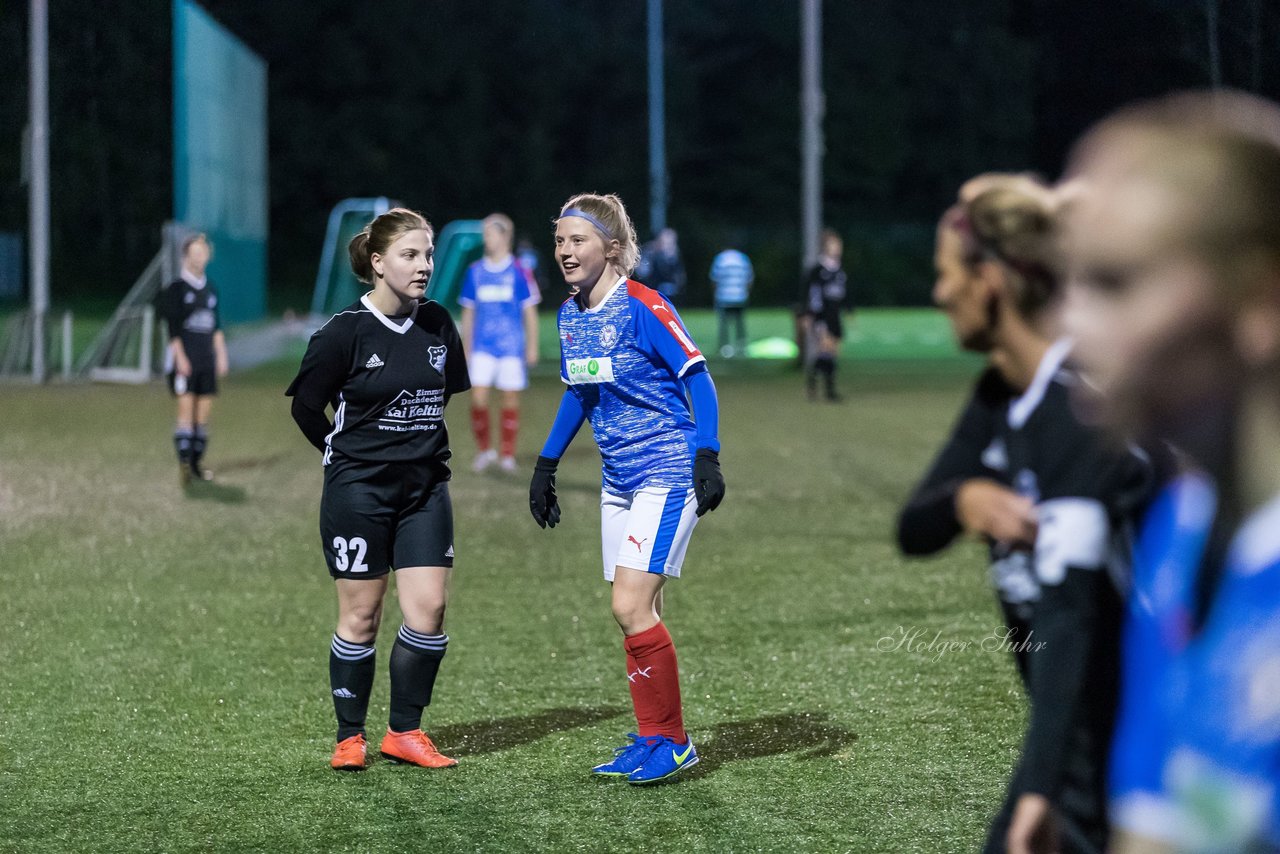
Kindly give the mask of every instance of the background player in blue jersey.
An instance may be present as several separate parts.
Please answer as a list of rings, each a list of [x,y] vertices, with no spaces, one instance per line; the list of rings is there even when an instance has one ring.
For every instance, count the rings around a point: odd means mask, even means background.
[[[1119,830],[1112,851],[1280,851],[1280,105],[1237,93],[1217,92],[1177,96],[1123,110],[1089,133],[1073,154],[1071,172],[1084,187],[1071,215],[1067,249],[1074,281],[1066,314],[1087,376],[1087,403],[1123,433],[1167,440],[1181,451],[1186,467],[1154,504],[1138,540],[1125,629],[1122,701],[1110,776],[1113,820]]]
[[[560,211],[555,232],[555,256],[573,295],[558,312],[562,380],[568,385],[530,486],[530,509],[539,526],[554,527],[561,517],[554,486],[557,463],[583,423],[589,419],[602,457],[602,529],[604,577],[612,584],[612,611],[624,635],[627,676],[639,729],[611,760],[593,768],[594,774],[625,777],[638,785],[665,779],[697,762],[697,752],[684,728],[675,648],[660,615],[665,578],[678,577],[696,519],[719,505],[725,491],[718,460],[718,404],[706,363],[670,303],[659,293],[627,278],[637,261],[635,230],[619,198],[585,193],[571,198]]]
[[[220,327],[217,291],[207,278],[206,269],[212,254],[212,247],[204,233],[185,238],[182,245],[182,267],[179,279],[165,286],[157,298],[158,313],[166,322],[169,338],[166,354],[167,378],[177,402],[174,443],[179,463],[180,480],[185,485],[190,479],[209,480],[212,476],[202,463],[208,440],[208,425],[213,399],[218,389],[217,380],[228,372],[228,360],[224,335]]]
[[[526,367],[535,365],[538,358],[537,305],[542,299],[533,274],[512,255],[513,223],[506,215],[495,212],[483,220],[484,257],[468,267],[459,298],[462,307],[461,330],[467,353],[472,386],[471,427],[478,448],[473,469],[482,471],[497,461],[504,471],[516,471],[515,453],[519,427],[519,394],[527,385]],[[502,392],[499,451],[491,448],[489,392],[492,387]]]
[[[1058,202],[1048,187],[1012,175],[1002,180],[992,179],[948,210],[938,229],[935,296],[964,348],[988,354],[992,369],[981,378],[957,432],[904,511],[900,530],[916,552],[940,550],[965,526],[992,543],[993,575],[1011,630],[1010,638],[1031,705],[1021,757],[1002,809],[992,823],[985,852],[1102,852],[1107,836],[1103,774],[1115,707],[1122,578],[1112,577],[1124,550],[1115,548],[1133,497],[1147,481],[1145,460],[1107,445],[1102,435],[1081,423],[1070,407],[1068,394],[1076,378],[1066,359],[1071,343],[1059,337],[1057,310],[1061,289],[1056,250]]]
[[[331,765],[336,771],[365,768],[365,722],[374,675],[375,645],[390,573],[396,573],[396,589],[403,620],[390,656],[390,704],[388,728],[379,748],[384,757],[433,769],[455,765],[420,728],[449,639],[442,629],[454,556],[452,505],[448,488],[450,448],[443,414],[451,396],[468,388],[467,366],[460,338],[448,312],[436,302],[422,300],[433,268],[434,234],[430,224],[417,212],[396,208],[380,216],[352,240],[349,249],[353,273],[373,289],[331,319],[312,336],[298,374],[286,393],[293,397],[292,414],[303,433],[323,454],[324,482],[320,516],[321,542],[338,597],[338,620],[330,651],[330,686],[339,728]]]

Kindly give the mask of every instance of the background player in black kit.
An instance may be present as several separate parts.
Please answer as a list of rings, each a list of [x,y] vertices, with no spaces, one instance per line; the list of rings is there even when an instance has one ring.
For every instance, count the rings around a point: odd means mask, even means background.
[[[323,453],[324,479],[320,524],[323,549],[338,592],[339,615],[330,655],[330,680],[338,724],[337,745],[330,764],[337,770],[361,770],[365,764],[364,724],[374,675],[375,643],[390,572],[395,570],[397,595],[404,619],[390,656],[390,722],[379,751],[388,758],[425,767],[450,767],[457,762],[441,754],[420,727],[447,644],[443,621],[454,554],[452,508],[448,489],[450,448],[443,414],[450,396],[471,387],[459,333],[445,308],[432,301],[421,301],[433,268],[434,234],[430,224],[417,212],[396,208],[376,218],[349,245],[350,262],[357,277],[374,289],[333,317],[312,336],[298,375],[285,393],[293,397],[292,414],[305,436]],[[324,412],[333,407],[332,423]]]
[[[220,327],[217,291],[204,275],[213,249],[204,234],[194,234],[182,243],[182,267],[179,279],[165,286],[157,297],[158,314],[166,321],[169,338],[166,360],[169,386],[177,401],[174,441],[179,463],[180,480],[185,485],[190,479],[209,480],[212,475],[201,465],[208,439],[207,429],[213,398],[217,392],[217,379],[227,374],[228,362],[224,336]]]
[[[1095,430],[1083,426],[1069,405],[1069,388],[1076,376],[1065,360],[1071,347],[1056,329],[1061,290],[1055,249],[1059,196],[1023,177],[991,179],[948,211],[938,228],[936,297],[964,348],[988,354],[990,365],[942,454],[903,512],[898,534],[906,552],[926,553],[943,548],[964,527],[992,543],[994,579],[1009,621],[1031,708],[1022,753],[1003,807],[992,823],[985,851],[1102,851],[1107,837],[1104,784],[1107,750],[1116,708],[1121,597],[1116,571],[1125,555],[1115,544],[1150,480],[1149,463],[1129,452],[1111,448]]]
[[[835,375],[838,357],[844,334],[842,316],[848,296],[847,276],[842,267],[843,241],[839,234],[828,227],[821,232],[821,254],[816,264],[810,269],[801,285],[801,322],[803,329],[807,392],[811,400],[816,398],[818,374],[823,377],[826,398],[834,402],[840,399],[835,387]]]

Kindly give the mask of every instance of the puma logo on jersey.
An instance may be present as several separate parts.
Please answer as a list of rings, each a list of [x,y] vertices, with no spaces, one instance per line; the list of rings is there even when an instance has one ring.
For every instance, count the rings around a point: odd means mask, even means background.
[[[647,541],[648,538],[644,538],[638,541],[634,536],[628,536],[628,542],[633,543],[637,548],[638,552],[643,551],[643,543]]]
[[[365,364],[365,368],[371,369],[383,366],[385,363],[375,352]]]
[[[650,667],[637,670],[628,674],[629,682],[635,682],[635,678],[638,676],[642,676],[645,678],[651,678],[649,674],[652,669],[652,665]]]

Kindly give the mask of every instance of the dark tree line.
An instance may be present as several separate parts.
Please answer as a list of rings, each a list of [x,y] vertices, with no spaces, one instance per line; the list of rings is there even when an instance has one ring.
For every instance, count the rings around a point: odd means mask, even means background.
[[[390,195],[424,211],[436,224],[504,209],[547,255],[551,215],[570,192],[615,190],[627,200],[644,238],[648,216],[645,3],[589,0],[388,0],[378,3],[207,0],[204,7],[269,62],[272,303],[303,306],[312,284],[327,212],[344,196]],[[1073,138],[1105,112],[1130,99],[1210,82],[1215,67],[1224,84],[1275,95],[1280,89],[1280,11],[1260,0],[1006,0],[827,0],[824,7],[825,199],[827,221],[848,235],[859,302],[921,302],[928,297],[933,222],[965,177],[989,169],[1032,169],[1055,175]],[[791,298],[799,262],[799,13],[794,0],[666,0],[669,219],[681,234],[695,299],[706,299],[705,268],[718,248],[735,242],[757,261],[762,299],[783,304]],[[119,296],[155,250],[159,225],[172,211],[172,90],[169,0],[138,0],[125,4],[64,0],[50,6],[54,299]],[[9,94],[0,105],[0,230],[25,230],[27,190],[21,184],[20,131],[26,119],[26,3],[0,4],[0,73]],[[1212,67],[1206,8],[1217,9],[1218,62]]]

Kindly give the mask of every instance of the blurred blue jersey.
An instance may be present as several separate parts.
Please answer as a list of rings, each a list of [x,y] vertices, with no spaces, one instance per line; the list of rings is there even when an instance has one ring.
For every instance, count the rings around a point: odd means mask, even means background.
[[[715,287],[714,296],[716,306],[741,306],[747,303],[751,284],[754,278],[753,267],[748,257],[740,251],[728,248],[715,256],[710,271],[710,278]]]
[[[626,494],[644,487],[692,488],[691,470],[695,441],[695,426],[681,380],[692,372],[706,370],[705,361],[670,303],[654,290],[620,277],[600,304],[593,308],[584,308],[573,298],[561,305],[558,320],[561,348],[561,375],[588,415],[602,458],[603,487],[612,494]]]
[[[474,351],[487,353],[496,357],[523,357],[525,353],[525,337],[522,317],[523,307],[540,303],[540,292],[531,274],[512,257],[505,262],[493,266],[486,258],[476,262],[468,267],[458,300],[459,304],[475,311],[471,345]]]
[[[1135,551],[1134,583],[1126,623],[1121,710],[1112,751],[1110,785],[1114,823],[1129,832],[1174,843],[1181,850],[1254,850],[1248,846],[1280,846],[1280,496],[1258,511],[1237,530],[1203,627],[1196,633],[1193,620],[1197,582],[1217,508],[1214,488],[1201,476],[1185,475],[1172,482],[1151,508]]]

